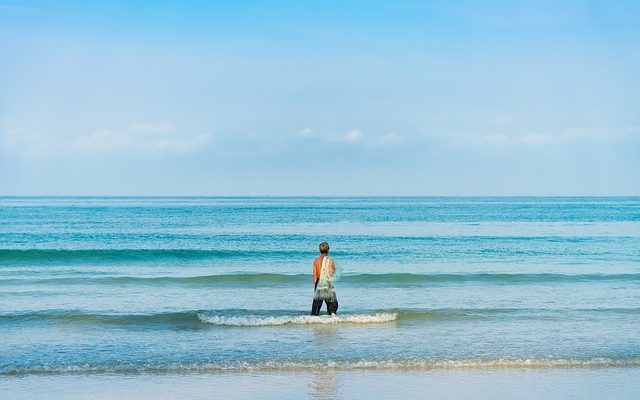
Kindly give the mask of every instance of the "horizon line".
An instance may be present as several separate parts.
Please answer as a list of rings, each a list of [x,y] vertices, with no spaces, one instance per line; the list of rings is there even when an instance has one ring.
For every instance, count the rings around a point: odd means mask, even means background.
[[[584,195],[506,195],[502,194],[496,195],[450,195],[446,194],[430,195],[383,195],[361,194],[333,195],[304,195],[300,194],[292,195],[277,194],[269,195],[264,194],[246,195],[227,195],[191,194],[181,195],[169,194],[147,195],[125,194],[100,195],[94,194],[76,194],[54,195],[45,194],[31,195],[19,194],[21,195],[8,195],[0,194],[0,198],[627,198],[640,197],[640,194],[610,195],[598,195],[594,194]]]

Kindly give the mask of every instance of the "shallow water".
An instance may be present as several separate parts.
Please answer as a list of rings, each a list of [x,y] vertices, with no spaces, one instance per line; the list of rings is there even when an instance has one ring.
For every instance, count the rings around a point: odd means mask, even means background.
[[[168,372],[272,371],[301,372],[328,368],[339,371],[376,370],[428,371],[467,368],[638,368],[640,359],[640,198],[0,198],[0,351],[0,375],[5,377],[57,374]],[[329,242],[343,276],[336,285],[340,307],[337,317],[308,317],[312,299],[311,264],[323,239]]]
[[[14,400],[39,399],[53,400],[100,399],[180,400],[215,399],[294,399],[307,398],[313,400],[338,399],[463,399],[486,400],[495,399],[598,400],[612,398],[619,400],[635,400],[640,389],[640,368],[583,368],[579,369],[516,369],[401,371],[335,371],[324,369],[301,372],[243,372],[171,374],[44,375],[32,375],[17,377],[0,376],[0,398],[10,398]]]

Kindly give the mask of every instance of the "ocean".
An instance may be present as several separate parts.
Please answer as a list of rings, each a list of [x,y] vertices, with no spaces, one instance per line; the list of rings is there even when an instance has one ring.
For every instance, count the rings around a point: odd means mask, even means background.
[[[47,377],[130,376],[142,374],[307,373],[330,370],[339,373],[402,371],[598,369],[637,373],[640,363],[640,197],[93,197],[1,197],[0,206],[0,380],[5,383],[36,376]],[[337,316],[309,316],[313,294],[312,265],[321,241],[327,241],[342,275],[335,285],[340,306]]]

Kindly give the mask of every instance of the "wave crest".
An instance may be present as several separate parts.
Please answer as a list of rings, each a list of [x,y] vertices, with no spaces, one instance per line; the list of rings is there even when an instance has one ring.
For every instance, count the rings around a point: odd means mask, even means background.
[[[213,325],[224,326],[235,326],[239,327],[262,326],[301,325],[307,325],[318,324],[322,325],[335,324],[361,324],[384,323],[395,321],[397,317],[397,313],[378,313],[369,315],[365,314],[313,316],[308,315],[294,316],[260,316],[256,315],[234,316],[230,316],[208,315],[204,313],[198,313],[198,318],[202,321]]]
[[[598,282],[640,282],[640,274],[636,273],[616,274],[569,274],[541,273],[535,274],[517,273],[424,274],[402,273],[387,273],[385,274],[363,274],[343,275],[340,280],[341,285],[398,287],[474,284],[513,285],[561,283]],[[1,279],[0,285],[31,285],[35,284],[58,285],[159,285],[210,286],[233,287],[299,286],[311,282],[308,274],[254,273],[236,273],[198,276],[159,276],[153,277],[123,276],[67,277],[23,278]]]

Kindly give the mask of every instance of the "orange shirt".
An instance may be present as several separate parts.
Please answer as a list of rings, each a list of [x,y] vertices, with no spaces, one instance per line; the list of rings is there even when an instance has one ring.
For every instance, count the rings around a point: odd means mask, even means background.
[[[322,267],[322,263],[325,256],[327,255],[322,255],[320,256],[314,260],[313,267],[313,281],[314,283],[319,279]],[[328,263],[329,273],[330,276],[332,276],[334,272],[334,264],[333,259],[330,259]]]

